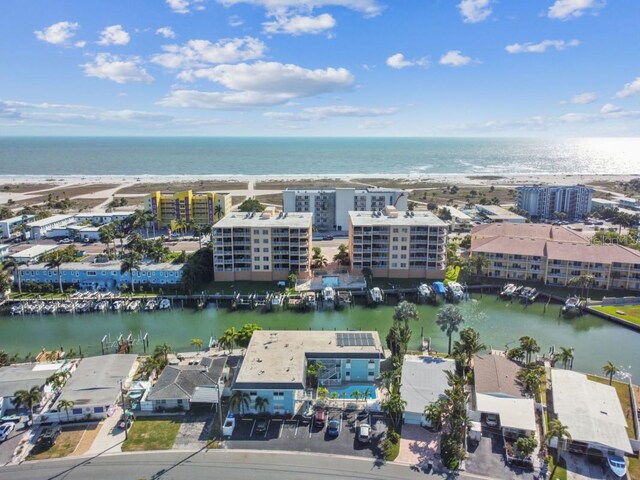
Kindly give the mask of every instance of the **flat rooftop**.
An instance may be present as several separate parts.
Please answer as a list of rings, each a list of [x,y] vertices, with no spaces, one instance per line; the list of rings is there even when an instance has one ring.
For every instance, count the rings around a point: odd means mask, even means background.
[[[39,257],[39,256],[54,250],[58,248],[57,245],[35,245],[24,250],[14,253],[10,255],[11,257],[22,258],[27,258],[31,259]]]
[[[508,237],[533,238],[557,241],[563,241],[575,243],[589,243],[589,240],[574,231],[562,226],[554,226],[546,224],[526,223],[494,223],[481,225],[474,227],[471,232],[473,242],[475,237],[497,237],[504,236]]]
[[[73,219],[76,215],[53,215],[43,219],[28,223],[28,227],[38,227],[47,226],[53,223]]]
[[[56,405],[63,399],[73,401],[76,408],[89,405],[106,407],[114,403],[120,392],[120,380],[126,381],[133,370],[137,360],[137,354],[111,354],[100,356],[83,358],[64,386],[61,394],[57,401]]]
[[[16,390],[28,390],[34,386],[41,387],[45,383],[47,378],[62,368],[63,363],[51,363],[47,364],[31,363],[26,364],[13,365],[0,368],[0,397],[13,397]]]
[[[261,330],[253,333],[234,385],[237,389],[264,388],[288,388],[301,389],[305,388],[307,358],[317,359],[326,358],[384,358],[384,351],[377,332],[327,331],[279,331]]]
[[[287,191],[292,191],[299,194],[327,192],[348,191],[352,191],[356,194],[373,193],[373,194],[382,193],[397,193],[404,192],[404,190],[395,188],[373,187],[360,188],[348,187],[311,187],[307,188],[303,187],[289,187],[284,190]]]
[[[631,454],[632,449],[626,429],[627,423],[615,387],[589,380],[587,376],[581,373],[562,369],[551,369],[553,406],[554,412],[562,423],[567,426],[573,440],[600,444],[617,450]]]
[[[31,214],[29,215],[24,215],[16,216],[2,220],[0,220],[0,222],[4,223],[11,224],[17,223],[22,221],[25,216],[27,220],[27,222],[35,218],[35,215]]]
[[[352,226],[423,226],[446,227],[447,223],[438,218],[435,214],[427,211],[398,211],[396,216],[390,215],[384,210],[382,211],[350,211],[348,212]]]
[[[233,212],[228,214],[213,226],[214,229],[239,227],[244,228],[260,227],[279,228],[302,228],[306,229],[311,228],[313,214],[309,212],[268,213],[262,212],[247,213],[241,212]]]
[[[60,268],[61,271],[120,271],[121,261],[108,261],[110,262],[98,263],[89,263],[77,262],[63,263]],[[140,271],[179,271],[185,266],[182,264],[158,263],[160,264],[149,263],[149,264],[140,264]],[[40,264],[32,264],[19,267],[21,271],[26,271],[31,270],[36,272],[47,268]]]
[[[488,217],[492,219],[515,219],[524,220],[525,217],[514,213],[502,207],[495,205],[477,205],[476,208],[479,213]]]
[[[444,391],[448,388],[446,371],[455,371],[455,361],[436,357],[406,355],[403,362],[400,393],[403,400],[407,402],[405,411],[423,413],[425,406],[434,402],[444,396]]]

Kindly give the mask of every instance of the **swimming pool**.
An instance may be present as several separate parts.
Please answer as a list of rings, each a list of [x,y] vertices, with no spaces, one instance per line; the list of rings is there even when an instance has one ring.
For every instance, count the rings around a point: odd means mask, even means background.
[[[364,400],[366,391],[367,395],[367,400],[374,400],[377,398],[377,394],[375,384],[371,383],[363,383],[361,384],[351,383],[343,385],[329,387],[328,399],[333,397],[332,393],[336,392],[338,396],[337,399],[350,399],[355,400],[354,392],[358,390],[359,394],[358,400]]]
[[[323,276],[322,279],[322,286],[325,287],[331,287],[335,288],[339,286],[340,282],[340,280],[338,276]]]

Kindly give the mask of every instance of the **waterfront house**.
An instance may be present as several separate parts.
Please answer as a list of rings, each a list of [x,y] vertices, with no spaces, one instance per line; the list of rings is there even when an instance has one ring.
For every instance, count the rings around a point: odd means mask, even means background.
[[[525,396],[517,379],[517,375],[521,368],[518,364],[501,355],[484,354],[474,356],[473,370],[474,374],[472,420],[486,419],[488,415],[497,416],[500,430],[504,435],[527,436],[536,431],[535,407],[534,400]]]
[[[359,273],[366,268],[370,269],[374,277],[436,279],[443,279],[446,266],[446,245],[448,225],[429,211],[410,211],[400,212],[392,206],[387,206],[381,211],[349,211],[349,245],[351,268],[354,273]]]
[[[47,414],[48,419],[62,421],[99,420],[107,417],[110,409],[118,403],[121,396],[120,381],[126,387],[138,368],[137,355],[131,354],[111,354],[100,356],[82,358],[61,390],[61,394],[52,408]],[[73,402],[73,406],[68,412],[59,406],[62,400]]]
[[[329,187],[325,188],[288,188],[282,191],[284,212],[309,212],[313,214],[313,227],[319,231],[347,231],[349,227],[349,211],[368,211],[381,210],[388,205],[393,206],[402,211],[407,210],[408,200],[408,193],[402,189],[380,188],[344,188]]]
[[[0,220],[0,238],[10,238],[15,236],[16,227],[23,225],[35,219],[35,215],[29,214],[31,215],[25,215],[17,216],[2,220]]]
[[[153,411],[189,410],[196,405],[206,405],[209,409],[219,405],[219,397],[224,391],[224,380],[223,376],[226,365],[226,357],[202,357],[195,365],[192,361],[185,365],[167,365],[141,404],[141,409]]]
[[[246,392],[249,400],[248,412],[257,412],[256,399],[260,397],[267,400],[266,411],[273,414],[294,414],[305,410],[316,398],[316,393],[307,388],[307,368],[310,362],[321,362],[322,367],[317,377],[318,385],[329,389],[356,384],[362,392],[368,387],[372,393],[375,389],[375,381],[380,372],[380,362],[384,357],[384,351],[377,332],[323,331],[275,331],[263,330],[254,332],[246,351],[244,358],[238,368],[232,386],[232,390]]]
[[[292,271],[299,277],[309,277],[311,269],[312,230],[312,213],[276,213],[274,208],[268,208],[262,212],[234,212],[227,215],[212,227],[214,276],[216,281],[234,281],[241,280],[262,281],[285,280]]]
[[[19,390],[29,390],[34,387],[38,387],[45,396],[51,392],[51,388],[46,385],[46,380],[52,375],[62,370],[64,363],[26,363],[22,364],[0,367],[0,417],[5,415],[8,410],[12,410],[14,407],[13,401],[15,392]]]
[[[160,228],[169,227],[172,231],[176,230],[176,222],[181,220],[187,223],[193,223],[200,226],[211,225],[230,212],[232,207],[232,196],[228,193],[204,192],[194,192],[190,190],[180,192],[168,193],[156,191],[149,194],[144,201],[145,209],[151,211],[156,220],[156,225]]]
[[[43,238],[47,238],[50,231],[59,228],[69,225],[75,222],[75,215],[69,214],[58,214],[60,215],[55,215],[39,220],[27,223],[27,227],[29,230],[31,239],[36,240]]]
[[[587,453],[587,449],[596,449],[602,452],[603,456],[615,454],[620,456],[633,453],[632,447],[627,430],[627,423],[615,388],[608,385],[590,380],[585,374],[568,370],[558,369],[552,369],[551,374],[553,415],[567,428],[572,438],[563,447],[577,453]],[[557,445],[557,439],[552,439],[552,446]]]
[[[75,286],[82,289],[93,290],[101,289],[112,290],[118,289],[123,285],[129,286],[131,282],[131,273],[121,273],[121,262],[117,261],[99,262],[90,263],[78,262],[65,263],[60,266],[60,273],[63,284]],[[164,285],[173,286],[180,284],[182,276],[183,264],[155,263],[141,264],[139,270],[133,270],[134,286],[142,285],[160,287]],[[20,266],[21,279],[23,283],[28,282],[41,284],[46,283],[58,284],[58,276],[57,269],[47,269],[44,263],[34,264]]]
[[[455,372],[455,361],[438,357],[405,355],[402,368],[400,395],[406,404],[403,416],[404,423],[414,425],[429,426],[429,421],[425,418],[424,411],[425,407],[445,397],[445,391],[448,387],[446,371]]]

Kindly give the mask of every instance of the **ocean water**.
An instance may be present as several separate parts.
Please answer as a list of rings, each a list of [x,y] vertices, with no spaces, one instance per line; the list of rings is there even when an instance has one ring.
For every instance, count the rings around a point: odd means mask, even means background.
[[[524,139],[454,138],[329,138],[165,137],[0,137],[0,175],[68,176],[73,175],[239,175],[315,175],[338,174],[377,175],[472,174],[498,175],[508,174],[640,174],[640,138]]]

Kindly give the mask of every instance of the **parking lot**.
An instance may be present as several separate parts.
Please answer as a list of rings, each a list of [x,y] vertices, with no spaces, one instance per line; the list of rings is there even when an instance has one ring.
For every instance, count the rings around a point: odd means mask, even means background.
[[[465,461],[466,471],[472,474],[485,475],[490,471],[492,477],[504,479],[509,479],[516,478],[524,480],[534,480],[536,476],[535,472],[530,469],[524,469],[510,466],[505,463],[504,443],[502,437],[496,430],[489,427],[483,426],[482,439],[477,445],[469,443],[467,447],[468,456]]]
[[[238,420],[232,437],[225,442],[225,448],[236,449],[264,449],[351,455],[376,458],[381,455],[380,443],[387,429],[385,418],[382,413],[359,414],[355,412],[346,412],[342,413],[338,410],[330,410],[328,420],[336,419],[340,421],[340,430],[337,437],[328,436],[325,428],[317,428],[312,422],[298,416],[294,417],[267,417],[266,430],[260,433],[256,427],[259,417],[243,417]],[[372,428],[371,442],[362,444],[356,438],[356,432],[357,426],[362,423],[369,423]]]
[[[8,437],[4,442],[0,442],[0,467],[5,465],[11,461],[14,452],[26,431],[25,425],[23,421],[17,423],[14,429],[10,433]],[[22,418],[26,420],[27,416]]]

